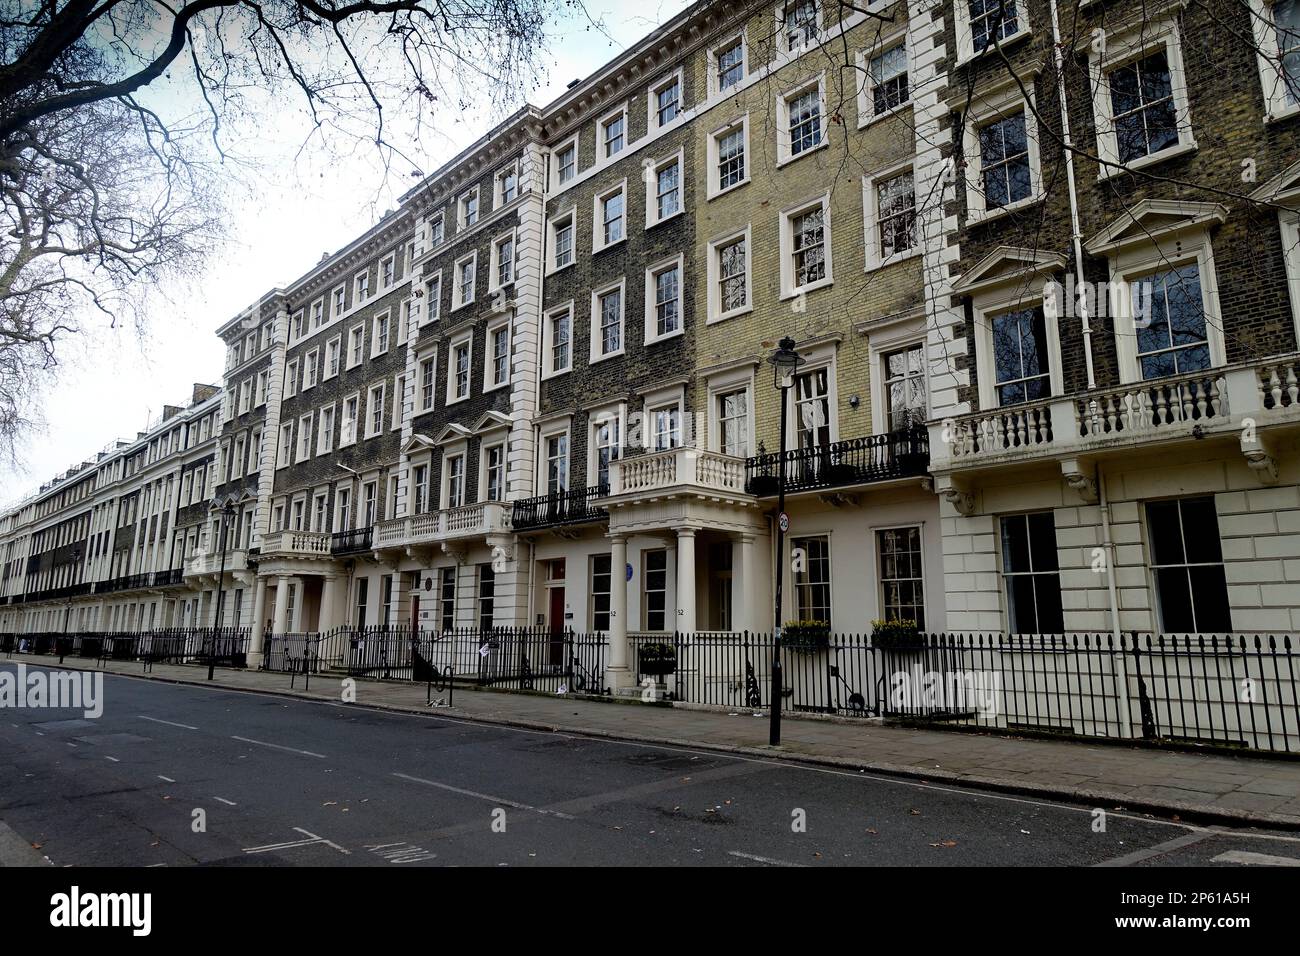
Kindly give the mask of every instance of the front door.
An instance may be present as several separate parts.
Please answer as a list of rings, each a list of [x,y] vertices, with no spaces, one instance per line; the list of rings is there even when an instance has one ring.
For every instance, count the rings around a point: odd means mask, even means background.
[[[548,622],[550,633],[550,639],[548,643],[548,656],[547,663],[551,665],[560,665],[564,664],[565,590],[563,584],[548,588],[549,607]]]

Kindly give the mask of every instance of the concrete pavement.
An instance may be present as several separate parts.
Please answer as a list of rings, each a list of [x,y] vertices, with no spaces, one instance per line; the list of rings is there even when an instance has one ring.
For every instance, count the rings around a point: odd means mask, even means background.
[[[1043,740],[886,726],[857,720],[812,720],[787,715],[780,750],[767,747],[768,719],[751,711],[723,712],[693,708],[456,688],[453,707],[437,711],[482,722],[600,737],[705,748],[727,753],[783,759],[1073,801],[1099,807],[1117,807],[1218,823],[1300,829],[1300,760],[1188,753],[1109,744]],[[340,679],[314,675],[309,692],[284,674],[218,669],[215,686],[338,702],[343,690]],[[357,680],[355,706],[428,714],[424,684]],[[144,679],[207,685],[205,669],[187,665],[157,665],[146,675],[139,663],[107,662],[107,671]],[[93,669],[93,663],[69,658],[66,667]],[[14,657],[49,666],[51,657]]]

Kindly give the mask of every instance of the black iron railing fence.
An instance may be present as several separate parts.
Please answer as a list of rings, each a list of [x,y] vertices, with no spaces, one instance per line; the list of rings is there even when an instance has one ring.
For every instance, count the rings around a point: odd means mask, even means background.
[[[331,539],[331,552],[336,555],[358,553],[368,551],[372,548],[373,532],[373,526],[342,531],[334,532]]]
[[[344,628],[323,633],[271,635],[264,646],[263,668],[283,672],[302,672],[305,663],[309,672],[394,680],[435,681],[450,679],[509,689],[600,693],[604,691],[606,637],[540,628],[457,629],[439,632],[398,627],[369,627],[360,629]]]
[[[595,504],[596,499],[608,495],[608,486],[592,486],[577,488],[564,492],[535,497],[514,502],[512,512],[512,527],[517,531],[566,524],[600,520],[606,517],[605,511]]]
[[[764,454],[748,458],[746,462],[746,491],[760,497],[777,495],[781,459],[785,460],[786,490],[790,493],[814,489],[845,486],[926,474],[929,464],[929,438],[925,427],[918,426],[909,429],[845,440],[826,445]]]
[[[885,717],[991,731],[1051,733],[1091,738],[1201,745],[1300,755],[1300,650],[1290,635],[1007,635],[930,634],[882,647],[863,634],[812,633],[782,647],[783,708],[796,712]],[[268,635],[265,639],[261,667],[275,671],[432,682],[457,681],[507,689],[607,693],[608,636],[537,628],[462,629],[439,632],[392,628],[341,629],[322,633]],[[773,640],[771,633],[698,632],[629,635],[629,667],[638,688],[656,689],[672,700],[740,709],[770,707]],[[249,630],[169,629],[135,633],[27,634],[0,633],[0,654],[59,653],[102,658],[205,664],[212,653],[219,664],[242,666]]]
[[[164,628],[141,631],[99,631],[16,633],[0,633],[0,653],[10,656],[16,653],[44,654],[104,660],[144,661],[154,663],[208,663],[211,656],[219,667],[246,667],[250,628],[218,628]]]

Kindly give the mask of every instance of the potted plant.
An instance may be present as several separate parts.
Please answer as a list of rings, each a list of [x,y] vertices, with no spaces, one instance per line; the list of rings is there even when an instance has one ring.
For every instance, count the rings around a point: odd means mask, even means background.
[[[928,447],[928,436],[924,424],[912,424],[907,428],[894,433],[893,438],[893,452],[895,460],[906,475],[925,470],[929,462]]]
[[[826,621],[796,621],[787,623],[783,626],[781,636],[782,646],[791,650],[807,653],[826,648],[829,644],[830,626]]]
[[[664,677],[675,673],[676,667],[675,647],[671,643],[659,642],[641,644],[638,649],[638,669],[642,674],[655,676],[660,684]]]
[[[898,650],[916,650],[924,647],[924,638],[914,620],[906,619],[897,619],[893,620],[876,620],[872,622],[872,642],[875,647],[885,651]]]
[[[761,473],[753,476],[749,479],[747,491],[757,497],[769,497],[777,495],[779,491],[779,480],[777,475]]]
[[[859,472],[856,466],[840,461],[829,463],[825,471],[825,483],[829,485],[842,485],[856,483],[859,479]]]

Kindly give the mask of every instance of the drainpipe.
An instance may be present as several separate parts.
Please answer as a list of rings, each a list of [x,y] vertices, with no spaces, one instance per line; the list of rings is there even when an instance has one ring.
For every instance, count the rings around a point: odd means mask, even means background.
[[[1071,216],[1072,236],[1077,282],[1081,287],[1084,280],[1082,239],[1075,177],[1073,143],[1068,111],[1063,70],[1064,61],[1056,0],[1050,0],[1055,61],[1057,72],[1057,87],[1061,118]],[[1087,311],[1086,297],[1078,295],[1076,304],[1081,318],[1087,378],[1087,388],[1091,391],[1096,387],[1092,352],[1090,318]]]
[[[1116,554],[1111,532],[1110,513],[1104,472],[1102,466],[1098,463],[1096,475],[1098,489],[1104,551],[1107,563],[1107,576],[1111,621],[1111,628],[1116,647],[1120,647],[1121,635],[1116,580]]]

